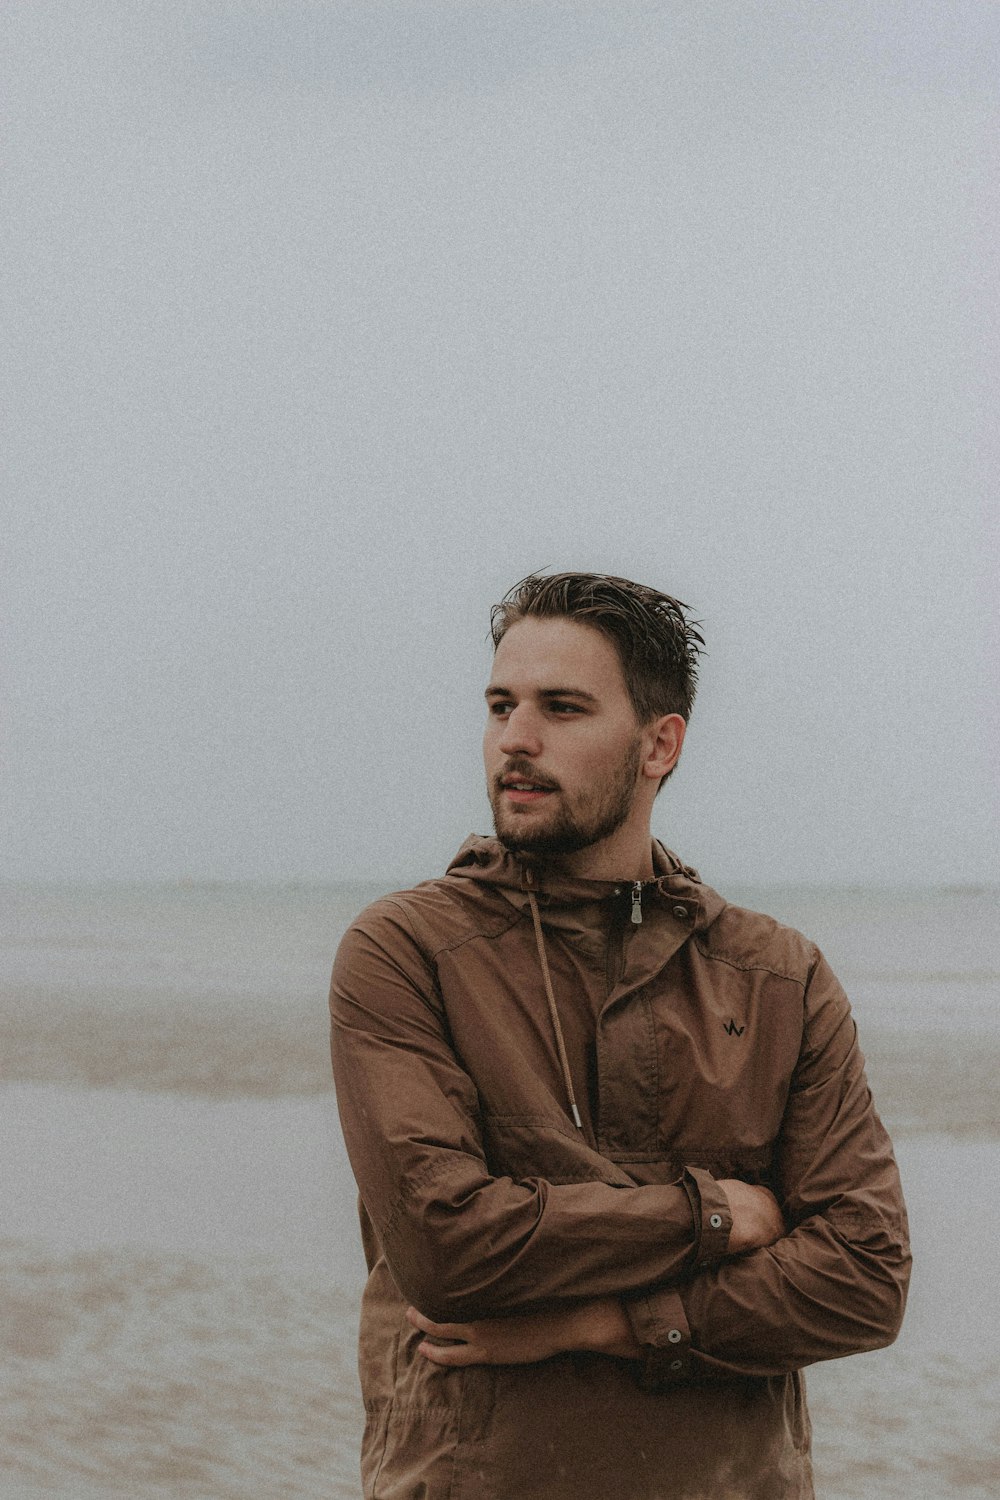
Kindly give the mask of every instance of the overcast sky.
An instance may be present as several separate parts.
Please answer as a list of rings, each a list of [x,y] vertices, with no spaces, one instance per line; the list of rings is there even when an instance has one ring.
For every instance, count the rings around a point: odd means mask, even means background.
[[[490,830],[480,764],[489,605],[529,569],[576,568],[622,573],[679,595],[701,618],[710,651],[682,765],[656,806],[656,832],[713,881],[927,883],[1000,882],[998,791],[997,166],[1000,7],[981,3],[333,3],[251,0],[13,0],[2,20],[6,151],[4,293],[3,877],[32,879],[418,879],[438,872],[468,832]]]

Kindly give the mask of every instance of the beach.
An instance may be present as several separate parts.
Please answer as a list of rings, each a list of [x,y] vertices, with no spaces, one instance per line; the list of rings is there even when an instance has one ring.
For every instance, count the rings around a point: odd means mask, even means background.
[[[4,996],[0,1152],[3,1173],[0,1490],[10,1500],[182,1497],[356,1497],[360,1407],[355,1372],[357,1303],[364,1270],[356,1235],[355,1190],[339,1133],[328,1071],[325,993],[333,950],[347,920],[376,890],[370,887],[9,888],[0,929]],[[997,1493],[1000,1386],[996,1181],[999,1128],[995,1091],[1000,1039],[996,893],[955,891],[885,893],[788,891],[736,893],[803,928],[819,941],[852,995],[876,1100],[895,1140],[911,1217],[916,1268],[904,1330],[893,1348],[808,1371],[820,1500],[984,1499]]]

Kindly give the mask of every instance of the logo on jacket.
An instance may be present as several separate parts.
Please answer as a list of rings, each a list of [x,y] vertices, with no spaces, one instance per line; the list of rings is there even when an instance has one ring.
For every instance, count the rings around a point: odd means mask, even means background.
[[[723,1028],[729,1036],[742,1036],[745,1030],[745,1026],[737,1026],[734,1019],[730,1019],[729,1024],[724,1024]]]

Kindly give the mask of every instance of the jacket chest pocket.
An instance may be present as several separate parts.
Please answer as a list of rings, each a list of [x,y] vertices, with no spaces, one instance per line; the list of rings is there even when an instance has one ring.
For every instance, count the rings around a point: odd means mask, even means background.
[[[714,1008],[687,1015],[665,995],[653,999],[640,995],[606,1020],[597,1047],[600,1145],[618,1160],[638,1155],[669,1156],[693,1162],[697,1156],[724,1159],[742,1158],[746,1165],[739,1175],[758,1170],[780,1130],[795,1056],[785,1057],[773,1038],[761,1039],[759,1026],[752,1026],[746,1013],[723,1016]]]

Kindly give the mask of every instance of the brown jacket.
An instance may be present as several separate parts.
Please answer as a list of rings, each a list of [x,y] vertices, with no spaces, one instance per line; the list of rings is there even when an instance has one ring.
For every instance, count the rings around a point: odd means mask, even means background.
[[[708,1500],[790,1500],[813,1495],[802,1365],[889,1344],[901,1325],[909,1270],[905,1211],[891,1146],[872,1104],[847,1000],[819,951],[794,930],[729,904],[656,844],[656,879],[641,887],[555,878],[517,861],[492,839],[470,838],[444,878],[374,903],[345,934],[335,962],[331,995],[333,1063],[343,1131],[360,1190],[363,1239],[370,1273],[361,1312],[360,1373],[367,1418],[361,1466],[367,1500]],[[403,1318],[409,1302],[440,1321],[492,1317],[606,1295],[621,1296],[646,1355],[643,1363],[581,1353],[523,1366],[440,1369],[414,1352],[420,1337]],[[768,1184],[780,1199],[789,1232],[770,1248],[727,1259],[730,1211],[717,1177]],[[583,1128],[572,1121],[568,1092],[573,1090]]]

